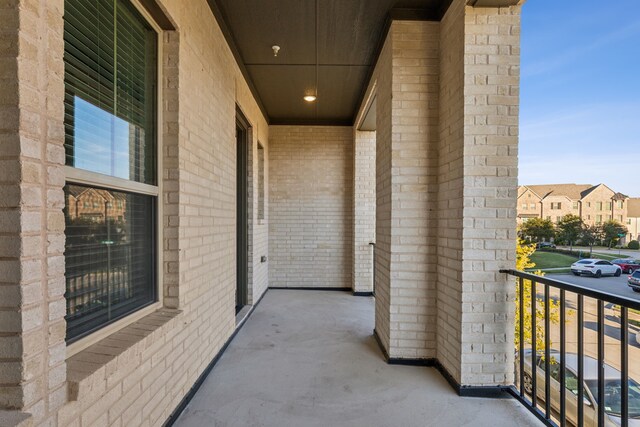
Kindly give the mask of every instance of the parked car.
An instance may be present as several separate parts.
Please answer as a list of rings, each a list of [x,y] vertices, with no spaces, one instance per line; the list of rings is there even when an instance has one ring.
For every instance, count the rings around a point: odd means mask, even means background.
[[[623,270],[617,265],[612,264],[611,262],[599,259],[583,259],[571,265],[571,270],[573,274],[577,276],[584,275],[589,275],[598,278],[604,275],[611,275],[617,277],[621,276]]]
[[[578,355],[574,353],[567,353],[565,359],[565,386],[567,390],[566,411],[567,421],[577,426],[578,416],[577,400],[579,387],[583,386],[584,400],[584,427],[598,427],[598,421],[598,370],[597,359],[584,355],[584,384],[578,385]],[[605,363],[605,427],[621,426],[621,375],[620,371]],[[550,403],[553,410],[560,411],[560,367],[561,357],[558,351],[552,349],[550,361]],[[629,427],[640,427],[640,384],[629,377],[629,398],[628,402],[629,414]],[[537,385],[536,390],[537,397],[544,401],[545,397],[545,360],[540,354],[535,357]],[[524,389],[531,396],[533,392],[531,350],[525,350],[524,377]]]
[[[632,289],[632,290],[636,292],[640,292],[640,270],[637,270],[631,274],[628,278],[628,284]],[[640,343],[640,340],[637,341]]]
[[[633,259],[630,258],[626,259],[617,259],[610,262],[617,265],[622,268],[622,273],[627,273],[631,274],[636,270],[640,269],[640,261]]]
[[[551,249],[555,249],[556,247],[556,245],[550,242],[540,242],[536,244],[536,249],[546,249],[544,248]]]

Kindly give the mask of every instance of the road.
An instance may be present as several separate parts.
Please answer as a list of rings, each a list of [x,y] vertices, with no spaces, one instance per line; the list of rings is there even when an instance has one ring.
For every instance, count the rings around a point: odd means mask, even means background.
[[[628,274],[624,274],[619,277],[606,277],[596,278],[585,276],[575,276],[571,274],[546,274],[545,277],[582,286],[601,291],[605,291],[609,293],[627,297],[638,300],[640,301],[640,293],[634,292],[627,284]]]

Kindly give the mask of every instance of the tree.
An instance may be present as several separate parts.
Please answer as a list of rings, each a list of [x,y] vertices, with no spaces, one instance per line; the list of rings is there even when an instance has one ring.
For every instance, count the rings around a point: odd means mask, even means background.
[[[532,330],[532,316],[531,311],[534,292],[532,292],[532,284],[530,280],[524,280],[523,304],[524,308],[523,318],[524,322],[524,345],[532,345],[534,334]],[[545,309],[544,299],[536,297],[536,313],[535,311],[536,325],[535,336],[536,348],[538,352],[543,352],[545,347],[545,333],[544,329]],[[522,239],[518,239],[516,253],[516,270],[523,271],[535,267],[535,263],[530,260],[530,256],[535,252],[535,245],[528,245],[524,243]],[[551,324],[559,324],[560,320],[560,308],[559,301],[549,298],[549,319]],[[520,280],[516,279],[516,306],[515,321],[516,331],[520,331]],[[520,337],[517,332],[515,335],[515,347],[519,349]],[[542,276],[545,274],[538,271],[533,274]]]
[[[573,250],[573,245],[576,241],[581,235],[584,227],[584,223],[580,217],[572,214],[568,214],[559,221],[557,225],[557,234],[558,238],[562,239],[570,243],[571,250]]]
[[[584,244],[588,245],[590,248],[590,258],[592,255],[594,245],[602,240],[604,234],[602,226],[597,224],[595,225],[585,225],[582,231],[581,238]]]
[[[539,218],[531,218],[525,222],[521,225],[520,230],[521,237],[530,237],[534,239],[532,240],[538,241],[546,239],[550,239],[555,236],[555,231],[554,226],[551,220]]]
[[[620,223],[614,220],[609,220],[602,225],[603,239],[604,237],[605,242],[609,248],[616,244],[619,239],[620,239],[619,234],[626,235],[628,231],[627,227]]]

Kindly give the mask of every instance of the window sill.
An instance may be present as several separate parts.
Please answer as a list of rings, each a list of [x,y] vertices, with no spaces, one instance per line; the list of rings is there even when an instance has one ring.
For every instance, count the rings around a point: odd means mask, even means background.
[[[69,385],[69,401],[77,401],[81,397],[91,392],[94,377],[106,379],[107,383],[119,381],[127,370],[119,369],[129,364],[133,361],[141,361],[139,355],[158,342],[163,342],[167,331],[174,328],[181,311],[161,308],[147,315],[90,346],[67,359],[67,378]]]
[[[0,410],[0,426],[23,427],[29,427],[33,425],[32,415],[28,413],[11,410]]]

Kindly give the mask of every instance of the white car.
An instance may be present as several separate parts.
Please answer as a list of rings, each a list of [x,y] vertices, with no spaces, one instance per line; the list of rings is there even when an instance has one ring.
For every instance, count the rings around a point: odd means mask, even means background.
[[[589,275],[598,278],[605,275],[610,275],[618,277],[622,274],[622,270],[620,266],[611,263],[611,262],[599,259],[583,259],[571,265],[571,270],[573,274],[577,276],[584,275]]]

